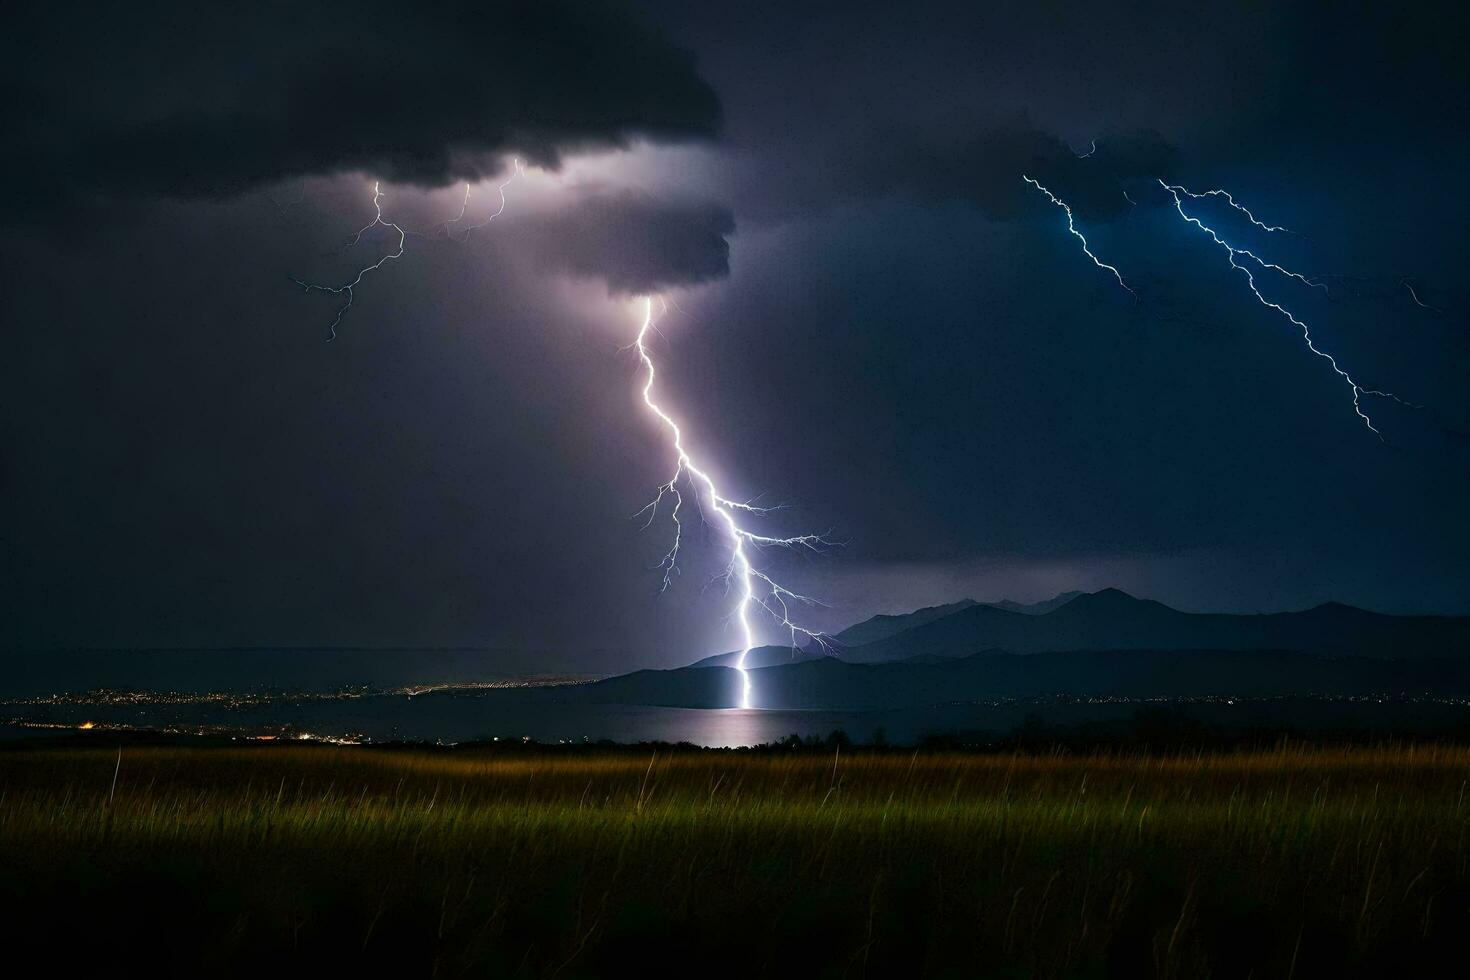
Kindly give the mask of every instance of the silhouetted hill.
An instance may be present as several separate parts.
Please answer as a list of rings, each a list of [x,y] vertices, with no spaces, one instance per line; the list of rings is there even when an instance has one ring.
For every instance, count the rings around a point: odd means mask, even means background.
[[[555,699],[586,703],[630,704],[698,708],[720,708],[740,705],[743,685],[740,675],[736,670],[721,667],[701,668],[686,667],[674,670],[642,670],[592,683],[572,687],[540,689]]]
[[[745,666],[751,669],[763,667],[784,665],[827,656],[830,655],[818,646],[812,644],[805,648],[794,648],[789,645],[773,645],[754,648],[746,655]],[[727,652],[706,657],[689,665],[694,668],[717,667],[733,667],[738,656],[738,652]]]
[[[987,605],[976,605],[877,641],[844,649],[842,658],[859,664],[902,660],[922,654],[959,658],[983,649],[1001,649],[1016,655],[1052,651],[1116,650],[1286,650],[1403,659],[1463,657],[1470,653],[1470,617],[1390,616],[1333,603],[1298,612],[1252,615],[1185,613],[1151,600],[1137,599],[1113,588],[1079,596],[1042,615],[1031,615]]]
[[[1031,656],[991,653],[955,659],[932,659],[926,655],[905,662],[854,664],[831,656],[751,671],[755,703],[766,709],[898,709],[968,701],[1065,696],[1081,699],[1317,696],[1337,698],[1433,694],[1440,697],[1470,697],[1470,660],[1427,660],[1397,661],[1364,657],[1332,657],[1294,651],[1110,650],[1048,653]],[[740,677],[734,670],[685,668],[671,671],[644,671],[564,691],[575,700],[692,707],[728,707],[739,703]]]
[[[781,645],[764,646],[752,649],[746,657],[745,666],[750,669],[800,662],[837,653],[841,655],[847,648],[876,642],[979,605],[1030,615],[1043,615],[1085,594],[1072,590],[1040,602],[1024,604],[1008,600],[982,604],[970,599],[924,608],[905,614],[879,614],[830,636],[825,649],[814,643],[798,648]],[[733,666],[738,652],[727,652],[706,657],[691,664],[692,667]]]
[[[1080,591],[1069,591],[1060,594],[1048,600],[1027,604],[1019,603],[1008,599],[986,604],[999,609],[1033,615],[1043,615],[1057,609],[1076,598],[1085,594]]]
[[[1085,593],[1070,590],[1047,600],[1026,604],[1007,599],[992,603],[980,603],[970,598],[948,604],[922,608],[906,614],[883,614],[874,616],[837,633],[832,638],[838,647],[846,648],[877,642],[914,628],[949,616],[955,613],[981,605],[1012,612],[1034,615],[1045,615]]]
[[[965,599],[953,603],[924,608],[905,614],[880,614],[847,628],[835,634],[833,639],[842,646],[855,646],[875,642],[977,605],[974,599]]]

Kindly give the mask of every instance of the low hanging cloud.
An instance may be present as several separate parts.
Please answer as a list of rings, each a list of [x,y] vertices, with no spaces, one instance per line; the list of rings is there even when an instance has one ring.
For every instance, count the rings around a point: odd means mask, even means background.
[[[725,277],[729,272],[729,237],[736,227],[730,209],[709,202],[658,199],[638,192],[594,189],[580,192],[573,203],[517,231],[523,246],[541,266],[577,278],[605,280],[610,293],[626,295],[646,294],[670,287],[693,285]]]
[[[957,201],[971,204],[993,220],[1012,221],[1036,213],[1036,191],[1023,183],[1023,172],[1047,185],[1079,212],[1095,220],[1112,220],[1127,212],[1130,206],[1122,194],[1124,180],[1167,175],[1177,162],[1178,151],[1155,131],[1104,133],[1093,146],[1074,149],[1060,137],[1041,129],[1023,116],[998,125],[947,132],[891,132],[858,157],[852,177],[856,191],[867,195],[901,194],[931,201]]]
[[[295,177],[362,171],[395,182],[429,187],[495,175],[512,153],[550,168],[567,152],[621,146],[632,140],[710,139],[720,124],[720,104],[713,89],[698,76],[693,55],[675,46],[629,7],[601,0],[481,0],[477,2],[363,0],[229,5],[172,0],[145,5],[24,1],[22,9],[8,11],[9,41],[0,42],[0,117],[9,143],[4,165],[10,186],[24,186],[40,207],[55,207],[71,196],[225,196]]]

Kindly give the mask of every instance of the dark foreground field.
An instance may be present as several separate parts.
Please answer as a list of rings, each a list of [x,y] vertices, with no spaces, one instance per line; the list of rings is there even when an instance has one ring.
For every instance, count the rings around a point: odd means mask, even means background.
[[[1445,747],[1301,750],[1149,758],[784,751],[426,752],[340,748],[127,748],[107,748],[28,748],[0,751],[0,932],[9,964],[36,953],[47,974],[405,976],[984,976],[1171,977],[1462,976],[1470,909],[1466,798],[1470,750]]]

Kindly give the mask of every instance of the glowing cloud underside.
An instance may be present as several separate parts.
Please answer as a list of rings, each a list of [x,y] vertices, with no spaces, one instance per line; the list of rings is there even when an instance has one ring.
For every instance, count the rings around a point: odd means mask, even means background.
[[[1249,250],[1232,245],[1221,237],[1218,232],[1184,209],[1184,198],[1199,199],[1212,196],[1222,197],[1236,210],[1244,213],[1253,225],[1268,232],[1285,231],[1284,227],[1267,225],[1259,220],[1224,191],[1219,190],[1197,193],[1159,179],[1158,183],[1171,197],[1176,211],[1185,222],[1201,230],[1225,251],[1230,266],[1242,274],[1253,296],[1263,305],[1275,311],[1300,330],[1307,349],[1314,355],[1326,361],[1331,368],[1350,388],[1354,412],[1368,429],[1382,440],[1382,435],[1362,406],[1362,396],[1382,397],[1413,407],[1410,403],[1389,392],[1363,387],[1340,365],[1334,356],[1317,346],[1308,324],[1280,304],[1263,295],[1250,268],[1237,260],[1244,257],[1263,269],[1273,271],[1309,286],[1326,288],[1307,277],[1264,260]]]
[[[634,345],[647,376],[640,395],[645,406],[668,432],[675,455],[675,471],[640,514],[649,515],[645,528],[656,518],[660,504],[667,498],[672,500],[673,543],[658,566],[663,575],[662,588],[667,589],[677,569],[684,527],[682,510],[685,490],[692,493],[702,515],[712,513],[729,544],[730,558],[723,577],[738,595],[732,616],[739,628],[742,646],[733,665],[742,678],[741,708],[753,708],[750,676],[746,666],[747,656],[757,643],[751,619],[754,606],[764,610],[783,628],[789,631],[794,646],[802,636],[825,647],[826,635],[797,625],[790,617],[790,604],[814,604],[814,600],[785,588],[752,563],[752,553],[771,547],[820,551],[830,544],[824,536],[811,534],[786,537],[765,536],[751,531],[742,524],[742,519],[767,514],[776,509],[724,497],[710,473],[699,464],[686,446],[682,428],[655,398],[656,368],[649,350],[649,336],[656,330],[655,297],[643,298],[643,318]]]

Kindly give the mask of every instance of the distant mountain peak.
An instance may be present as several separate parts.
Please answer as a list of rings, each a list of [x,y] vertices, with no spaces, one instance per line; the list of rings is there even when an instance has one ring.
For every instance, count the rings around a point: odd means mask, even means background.
[[[998,609],[1030,615],[1044,615],[1058,609],[1084,594],[1083,592],[1074,590],[1061,593],[1050,599],[1032,603],[1022,603],[1007,599],[983,604]]]
[[[1359,607],[1334,600],[1330,600],[1311,607],[1308,612],[1322,613],[1381,615]]]
[[[1082,593],[1075,597],[1069,605],[1075,609],[1085,609],[1099,611],[1114,611],[1152,609],[1176,610],[1156,600],[1140,598],[1115,587],[1109,587],[1090,593]]]
[[[836,633],[832,638],[839,646],[854,646],[879,641],[907,630],[945,617],[978,605],[974,599],[963,599],[952,603],[926,607],[902,614],[879,614]]]
[[[912,666],[937,664],[991,650],[1017,654],[1136,651],[1281,651],[1336,656],[1388,657],[1406,660],[1470,660],[1470,617],[1395,616],[1371,612],[1337,602],[1324,603],[1308,610],[1262,614],[1198,613],[1180,611],[1155,600],[1137,597],[1115,587],[1088,593],[1064,593],[1038,604],[963,602],[917,610],[911,614],[878,616],[836,634],[836,656],[849,665],[906,661]],[[752,650],[747,667],[789,666],[829,657],[822,651],[772,647]],[[734,655],[726,654],[700,661],[699,667],[729,664]]]

